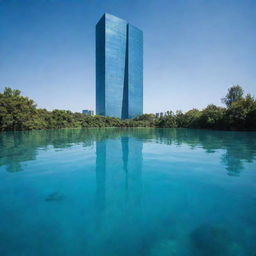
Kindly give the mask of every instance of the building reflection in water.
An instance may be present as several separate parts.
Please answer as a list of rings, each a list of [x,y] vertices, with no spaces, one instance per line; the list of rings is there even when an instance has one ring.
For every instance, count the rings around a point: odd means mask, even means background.
[[[139,161],[133,154],[137,155],[138,159],[143,157],[140,148],[142,148],[142,143],[150,143],[153,141],[157,143],[169,145],[188,145],[192,150],[199,147],[204,149],[207,153],[211,154],[219,150],[224,150],[220,161],[225,167],[229,176],[239,176],[244,167],[244,162],[253,162],[256,158],[256,140],[255,133],[251,132],[231,132],[183,129],[135,129],[117,129],[102,129],[75,129],[36,131],[12,132],[4,132],[0,133],[0,167],[5,165],[5,170],[9,172],[16,172],[24,170],[24,162],[36,160],[38,155],[42,151],[52,150],[59,151],[71,148],[75,145],[81,144],[85,147],[92,147],[96,140],[97,148],[97,170],[101,170],[99,175],[105,175],[104,169],[108,166],[113,159],[114,166],[119,163],[118,169],[122,168],[127,175],[126,185],[128,186],[128,179],[133,171],[127,172],[128,168],[134,168],[139,169]],[[134,167],[129,166],[128,156],[133,161],[136,159]]]
[[[124,230],[129,234],[129,222],[133,227],[137,222],[139,229],[139,224],[140,220],[138,218],[141,207],[142,185],[142,154],[143,142],[133,137],[127,136],[123,136],[117,139],[109,139],[96,142],[96,201],[95,228],[100,232],[104,233],[113,231],[107,229],[112,223],[111,219],[115,218],[116,232],[120,233]]]
[[[97,210],[100,214],[104,209],[105,205],[105,200],[106,194],[105,196],[106,184],[106,141],[96,142],[96,182],[97,186],[96,191],[96,195],[97,201],[96,199],[97,205],[96,203],[97,209]]]

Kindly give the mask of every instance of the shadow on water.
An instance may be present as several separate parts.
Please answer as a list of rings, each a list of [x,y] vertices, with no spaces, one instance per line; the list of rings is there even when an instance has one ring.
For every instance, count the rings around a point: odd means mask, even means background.
[[[181,129],[165,129],[143,128],[103,128],[99,129],[74,129],[52,130],[35,131],[13,132],[0,132],[0,166],[6,165],[6,170],[10,172],[22,171],[22,163],[31,160],[35,160],[39,150],[46,150],[52,146],[56,151],[65,148],[71,147],[76,144],[81,144],[85,147],[91,146],[96,142],[104,141],[106,139],[116,139],[122,137],[124,141],[126,137],[133,137],[138,139],[145,143],[153,141],[157,143],[162,143],[168,145],[189,145],[192,149],[200,147],[204,149],[209,154],[213,153],[218,150],[223,150],[224,152],[221,159],[222,163],[226,166],[227,174],[231,176],[238,176],[243,168],[243,161],[252,162],[256,156],[256,137],[254,132],[236,132],[214,131],[203,130]],[[124,160],[125,163],[125,155]]]

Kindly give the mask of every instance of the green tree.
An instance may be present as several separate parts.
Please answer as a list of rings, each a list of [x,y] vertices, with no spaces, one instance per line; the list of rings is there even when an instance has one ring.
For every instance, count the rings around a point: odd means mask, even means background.
[[[241,86],[237,85],[236,85],[232,86],[232,87],[228,89],[228,93],[226,95],[222,100],[222,102],[226,104],[227,107],[231,106],[232,103],[242,99],[243,97],[244,92]]]
[[[186,122],[185,115],[182,111],[178,110],[177,110],[175,114],[176,123],[177,127],[184,127],[186,126]]]
[[[229,128],[229,129],[234,130],[248,130],[246,129],[255,130],[256,128],[256,102],[254,98],[249,94],[246,97],[232,103],[230,107],[227,110],[227,115],[226,117],[228,122]]]
[[[215,106],[214,104],[211,104],[206,107],[206,108],[202,110],[199,120],[199,123],[201,128],[214,129],[223,129],[225,125],[224,124],[225,108]]]
[[[168,111],[168,114],[164,116],[159,118],[158,126],[162,128],[175,128],[177,127],[176,118],[173,112],[172,111]]]
[[[143,121],[150,121],[151,122],[155,120],[156,118],[154,114],[144,114],[139,116],[135,118],[134,119],[134,120]]]
[[[140,121],[139,122],[136,126],[139,124],[139,126],[145,127],[146,126],[150,127],[154,127],[156,122],[156,117],[155,115],[151,113],[152,114],[144,114],[139,116],[133,119],[136,121]]]
[[[199,119],[201,115],[201,112],[197,109],[192,109],[188,111],[184,114],[184,122],[183,127],[186,128],[200,128],[199,125]]]
[[[36,105],[33,100],[26,97],[20,96],[20,90],[13,90],[10,88],[5,88],[4,93],[0,93],[0,130],[25,130],[36,129],[38,128],[34,121],[38,121],[37,118],[37,114]]]

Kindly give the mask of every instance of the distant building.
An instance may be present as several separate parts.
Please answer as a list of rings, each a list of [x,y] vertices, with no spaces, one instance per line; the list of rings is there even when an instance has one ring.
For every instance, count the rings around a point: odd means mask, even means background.
[[[133,118],[139,115],[143,114],[143,34],[141,30],[130,24],[126,21],[109,14],[104,14],[103,16],[96,25],[96,114],[101,115],[122,118],[122,119]]]
[[[93,116],[94,115],[94,111],[92,110],[82,110],[82,113],[88,115]]]

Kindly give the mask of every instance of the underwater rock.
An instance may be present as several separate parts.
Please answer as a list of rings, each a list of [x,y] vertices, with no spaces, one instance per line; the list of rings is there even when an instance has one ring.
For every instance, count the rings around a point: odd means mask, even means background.
[[[155,243],[151,249],[150,254],[150,256],[176,256],[177,254],[177,244],[176,240],[164,239],[163,240],[159,240],[159,241]]]
[[[58,192],[54,192],[50,194],[46,197],[46,199],[44,200],[49,201],[60,201],[64,199],[64,195]]]
[[[192,250],[193,254],[200,256],[206,256],[204,255],[211,256],[217,256],[215,255],[221,256],[236,255],[238,255],[234,253],[235,244],[229,233],[223,228],[219,226],[209,225],[210,224],[206,224],[200,226],[192,231],[191,236],[190,235],[192,246]]]

